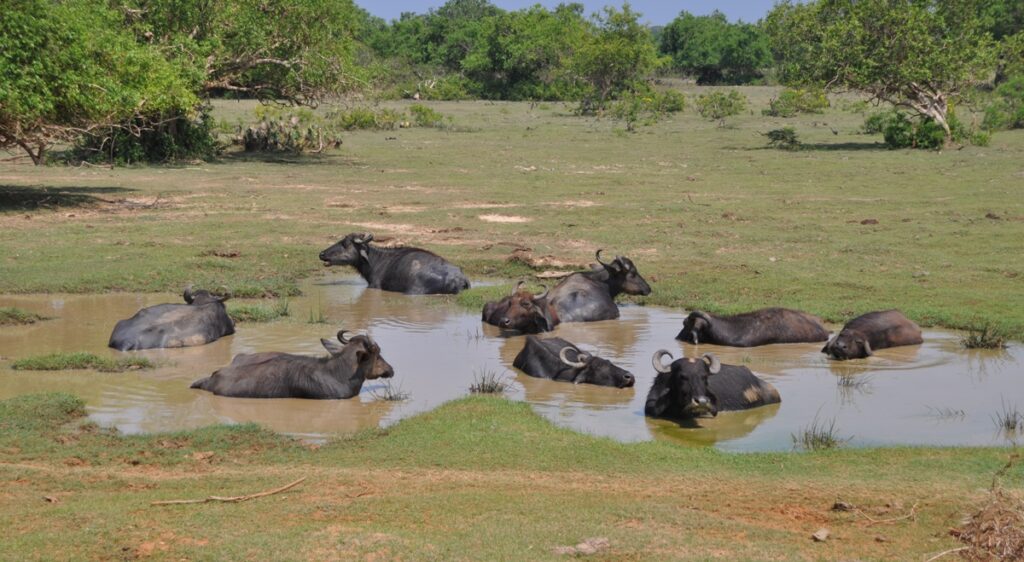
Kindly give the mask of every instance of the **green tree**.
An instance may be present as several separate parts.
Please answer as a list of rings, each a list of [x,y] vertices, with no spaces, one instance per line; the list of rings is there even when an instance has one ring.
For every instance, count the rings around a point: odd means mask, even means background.
[[[570,67],[590,87],[593,98],[590,102],[602,108],[608,99],[619,92],[627,90],[651,73],[660,63],[655,46],[651,40],[648,29],[639,23],[640,14],[632,10],[627,2],[620,10],[607,6],[602,13],[594,16],[591,31],[584,39],[574,54]]]
[[[38,166],[50,145],[112,124],[129,122],[140,116],[178,114],[191,111],[198,103],[191,78],[152,47],[139,44],[120,27],[120,16],[97,1],[75,0],[56,2],[45,0],[6,0],[0,23],[0,148],[21,147]]]
[[[660,52],[671,57],[673,68],[690,75],[696,76],[699,84],[738,84],[747,83],[761,76],[761,69],[768,67],[772,61],[767,38],[757,26],[742,23],[730,24],[719,10],[707,16],[696,16],[684,11],[661,31],[659,46]]]
[[[353,63],[356,36],[367,21],[365,14],[349,0],[111,0],[140,42],[156,45],[172,59],[181,61],[199,75],[202,93],[234,92],[261,99],[287,100],[294,103],[311,104],[325,96],[346,91],[361,83],[360,69]]]
[[[786,0],[770,11],[765,23],[779,67],[781,78],[787,85],[818,84],[832,90],[847,89],[866,92],[876,100],[907,108],[939,125],[944,132],[947,145],[952,143],[952,133],[949,122],[951,105],[970,87],[988,78],[994,66],[993,42],[978,11],[982,0],[820,0],[799,4]]]

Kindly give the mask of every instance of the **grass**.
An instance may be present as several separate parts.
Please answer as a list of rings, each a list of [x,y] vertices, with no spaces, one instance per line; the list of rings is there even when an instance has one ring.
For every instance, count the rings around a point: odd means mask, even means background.
[[[484,369],[475,372],[469,391],[474,394],[502,394],[510,387],[507,375],[488,369]]]
[[[1024,432],[1024,411],[1022,411],[1015,405],[1002,402],[999,411],[992,415],[992,419],[996,426],[1004,433],[1015,435],[1020,432]]]
[[[604,536],[610,545],[596,560],[918,559],[959,545],[947,532],[952,519],[974,511],[979,493],[1006,462],[1006,449],[900,448],[794,453],[732,454],[659,442],[623,444],[558,428],[534,413],[528,405],[490,396],[468,397],[385,428],[311,447],[250,425],[220,426],[170,434],[121,436],[88,423],[81,400],[66,394],[46,394],[0,401],[0,477],[7,483],[0,525],[9,530],[4,551],[19,559],[151,558],[164,559],[248,559],[273,551],[279,560],[370,559],[501,560],[566,560],[553,549]],[[242,495],[276,488],[306,476],[301,486],[277,495],[234,504],[149,506],[154,501]],[[920,501],[916,518],[884,525],[885,542],[874,539],[884,530],[867,527],[861,514],[832,512],[838,481],[845,499],[879,521],[901,514]],[[816,544],[807,537],[823,525],[842,541]],[[1024,485],[1024,472],[1011,470],[1003,479],[1009,489]]]
[[[402,390],[401,383],[395,384],[389,379],[379,379],[378,382],[382,384],[378,387],[370,391],[370,395],[376,400],[390,402],[408,400],[411,396],[411,392]]]
[[[290,316],[289,303],[286,298],[282,298],[271,306],[260,304],[244,303],[232,302],[227,305],[227,310],[230,317],[236,322],[268,322],[283,317]]]
[[[15,325],[25,325],[32,324],[49,318],[15,307],[0,307],[0,326]]]
[[[363,231],[440,252],[474,277],[514,279],[532,270],[505,261],[517,247],[576,263],[591,261],[595,248],[632,257],[655,291],[637,302],[729,314],[767,306],[797,307],[838,323],[866,311],[897,307],[922,326],[962,328],[985,323],[1016,340],[1024,339],[1024,294],[1019,289],[1024,260],[1015,243],[1024,237],[1024,199],[1010,196],[1024,181],[1024,130],[996,133],[990,146],[940,152],[884,149],[880,137],[859,134],[864,114],[841,110],[841,103],[823,113],[780,120],[759,115],[777,88],[743,87],[751,112],[729,118],[724,129],[688,110],[628,135],[616,135],[614,121],[573,116],[569,107],[554,103],[550,112],[531,109],[529,103],[435,102],[423,103],[475,131],[451,132],[428,128],[401,129],[390,141],[376,131],[350,131],[341,150],[322,155],[257,157],[229,153],[221,162],[177,167],[142,167],[99,171],[0,161],[1,191],[18,195],[9,206],[0,201],[0,293],[142,291],[175,291],[190,282],[200,286],[226,286],[237,296],[294,295],[297,281],[323,270],[316,254],[348,232]],[[804,145],[801,151],[767,150],[759,132],[792,125]],[[215,118],[252,115],[252,102],[215,102]],[[208,248],[231,248],[239,257],[209,255]],[[529,222],[494,222],[495,217],[519,217]],[[387,107],[407,108],[406,102],[388,102]],[[685,86],[690,96],[707,90]]]
[[[813,420],[805,427],[801,429],[796,433],[791,435],[795,447],[810,451],[818,451],[838,448],[851,438],[840,438],[835,418],[827,420],[819,419],[817,413]]]
[[[966,349],[1002,349],[1006,347],[1006,337],[998,330],[993,329],[987,325],[979,329],[972,329],[967,333],[962,335],[960,339],[960,345]]]
[[[836,380],[837,385],[840,389],[854,391],[852,390],[862,391],[869,387],[871,382],[872,376],[870,375],[859,376],[851,375],[839,375]]]
[[[314,303],[311,301],[308,319],[308,324],[324,324],[329,323],[323,310],[322,293],[318,293],[318,297]]]
[[[138,357],[122,357],[116,358],[102,357],[88,352],[61,352],[25,358],[13,362],[11,368],[17,370],[51,371],[68,370],[96,370],[102,372],[120,372],[137,369],[149,369],[155,366],[149,359]]]

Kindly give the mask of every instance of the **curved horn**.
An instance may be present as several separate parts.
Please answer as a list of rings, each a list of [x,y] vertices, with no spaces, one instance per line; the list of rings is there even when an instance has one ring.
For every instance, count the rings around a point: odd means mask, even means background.
[[[652,364],[657,372],[665,374],[672,372],[670,366],[664,364],[661,360],[666,354],[671,359],[673,358],[671,354],[663,349],[655,352],[652,358]]]
[[[863,343],[864,344],[864,348],[867,356],[872,356],[873,354],[873,350],[872,350],[868,339],[865,339]]]
[[[600,256],[602,251],[602,249],[598,249],[595,256],[598,263],[606,267],[610,265],[611,264],[602,261]]]
[[[344,337],[344,335],[349,332],[343,329],[338,331],[337,336],[338,340],[343,344],[348,344],[349,340]]]
[[[712,374],[717,374],[721,368],[721,364],[719,359],[712,353],[706,353],[701,356],[709,365],[709,372]]]
[[[706,313],[702,311],[698,310],[692,312],[695,314],[706,321],[706,322],[710,323],[712,322],[712,318]]]
[[[368,243],[374,240],[374,236],[372,233],[366,232],[368,233],[363,233],[361,237],[363,243]]]
[[[193,285],[189,284],[185,289],[183,293],[183,297],[186,303],[192,304],[194,298],[192,293]]]
[[[546,298],[549,292],[549,289],[547,285],[543,284],[539,285],[544,289],[542,294],[536,295],[531,299],[535,301],[540,300]]]
[[[585,354],[571,347],[566,346],[560,351],[559,356],[562,362],[570,366],[578,368],[582,368],[586,366],[586,361],[579,361],[573,362],[568,360],[566,356],[566,351],[573,350],[577,352],[577,360],[587,357]]]
[[[510,296],[513,295],[519,291],[526,283],[525,281],[521,280],[516,283],[516,284],[512,291],[511,290]]]

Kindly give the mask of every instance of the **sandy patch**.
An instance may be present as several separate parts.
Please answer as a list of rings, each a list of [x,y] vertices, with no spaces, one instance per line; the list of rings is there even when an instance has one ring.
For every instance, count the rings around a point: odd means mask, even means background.
[[[504,208],[510,208],[519,207],[522,205],[510,203],[463,203],[454,206],[455,208],[464,209],[481,209]]]
[[[593,201],[587,200],[571,200],[569,201],[564,201],[555,203],[556,205],[573,208],[587,208],[597,206],[600,204]]]
[[[532,219],[520,216],[510,215],[487,214],[485,215],[480,215],[476,218],[486,222],[501,223],[523,223],[530,222]]]

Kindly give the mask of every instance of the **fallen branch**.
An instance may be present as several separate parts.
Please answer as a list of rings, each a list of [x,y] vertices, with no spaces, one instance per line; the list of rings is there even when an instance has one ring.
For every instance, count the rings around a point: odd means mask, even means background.
[[[919,502],[916,502],[911,508],[909,512],[905,515],[888,519],[877,520],[871,517],[861,510],[856,508],[856,512],[870,521],[869,525],[890,523],[906,519],[910,519],[916,517],[916,509]]]
[[[240,496],[227,497],[221,496],[212,496],[202,499],[157,501],[151,502],[151,505],[168,505],[195,504],[211,502],[240,502],[267,496],[283,492],[296,486],[306,480],[306,476],[282,487],[262,492]]]
[[[952,549],[941,552],[938,554],[927,559],[925,562],[931,562],[949,554],[959,552],[967,549],[970,547],[960,547],[958,548]]]

